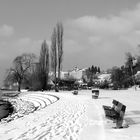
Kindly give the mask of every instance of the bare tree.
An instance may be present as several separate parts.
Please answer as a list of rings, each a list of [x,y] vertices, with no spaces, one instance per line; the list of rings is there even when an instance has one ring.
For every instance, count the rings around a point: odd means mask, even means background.
[[[8,70],[8,74],[5,81],[11,81],[12,83],[17,82],[18,84],[18,91],[20,91],[21,87],[22,81],[27,78],[27,74],[30,70],[31,72],[31,67],[35,58],[35,55],[33,54],[22,54],[21,56],[17,56],[14,60],[13,63],[13,67],[12,67]]]
[[[40,67],[39,65],[40,73],[40,79],[42,87],[42,90],[46,90],[47,88],[48,81],[49,67],[49,49],[47,44],[45,40],[44,41],[42,44],[40,54],[39,63]]]
[[[60,72],[62,68],[63,53],[63,27],[62,23],[58,22],[56,26],[57,28],[57,40],[58,54],[58,79],[62,78],[61,77]]]
[[[54,73],[55,89],[56,91],[56,78],[57,64],[57,43],[56,45],[57,41],[56,43],[57,39],[56,28],[54,28],[51,39],[51,64],[52,70]]]

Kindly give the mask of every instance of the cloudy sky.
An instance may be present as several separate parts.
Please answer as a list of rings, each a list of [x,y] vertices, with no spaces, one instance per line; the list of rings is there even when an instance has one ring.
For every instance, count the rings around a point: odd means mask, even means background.
[[[50,45],[50,40],[53,29],[57,22],[58,21],[62,21],[64,28],[64,54],[63,69],[66,70],[72,69],[75,66],[82,68],[88,67],[92,65],[100,66],[104,70],[113,66],[119,66],[123,64],[125,60],[125,52],[131,52],[132,54],[136,54],[140,53],[138,45],[140,42],[140,0],[0,0],[0,81],[3,79],[4,73],[6,69],[10,67],[14,58],[19,55],[25,52],[33,52],[39,56],[39,53],[42,41],[45,39]]]

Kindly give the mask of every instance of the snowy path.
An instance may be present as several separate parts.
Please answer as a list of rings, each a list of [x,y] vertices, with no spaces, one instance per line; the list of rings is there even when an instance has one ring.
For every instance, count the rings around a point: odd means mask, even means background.
[[[43,93],[38,93],[34,94],[32,93],[30,94],[26,94],[20,97],[25,100],[27,100],[33,102],[36,106],[40,106],[38,110],[37,111],[33,113],[20,118],[8,123],[9,124],[1,124],[0,133],[0,139],[3,140],[21,140],[25,139],[38,140],[45,139],[52,140],[50,139],[61,140],[77,140],[79,136],[80,132],[85,125],[85,124],[80,123],[80,119],[84,116],[86,108],[86,103],[87,99],[83,98],[85,97],[80,98],[71,94],[62,93],[64,94],[57,93],[59,98],[61,99],[57,101],[57,102],[46,107],[47,102],[50,102],[46,96],[48,95],[43,95]],[[55,99],[51,99],[51,101],[55,101]],[[50,96],[53,98],[56,96]]]
[[[82,121],[84,122],[84,127],[79,137],[80,140],[105,140],[106,135],[105,137],[104,125],[104,121],[102,117],[103,111],[101,107],[99,106],[98,105],[98,100],[94,99],[93,98],[92,100],[90,95],[89,98],[87,101],[87,106],[86,111],[85,113]]]

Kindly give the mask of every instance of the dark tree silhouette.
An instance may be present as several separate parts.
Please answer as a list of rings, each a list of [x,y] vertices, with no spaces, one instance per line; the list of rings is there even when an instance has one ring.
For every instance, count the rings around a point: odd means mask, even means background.
[[[46,90],[47,88],[48,81],[49,67],[49,49],[47,44],[45,40],[44,41],[42,44],[40,52],[39,64],[39,68],[40,72],[39,73],[40,81],[42,86],[42,90]]]
[[[98,67],[97,72],[100,73],[100,67]]]
[[[129,72],[130,70],[130,73],[129,73],[132,78],[134,86],[135,84],[134,72],[133,65],[133,60],[135,59],[130,52],[126,53],[126,60],[125,65]]]

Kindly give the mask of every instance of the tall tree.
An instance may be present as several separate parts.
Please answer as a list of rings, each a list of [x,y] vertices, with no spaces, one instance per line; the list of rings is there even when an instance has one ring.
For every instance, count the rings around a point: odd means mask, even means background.
[[[57,46],[56,42],[57,44],[57,39],[56,28],[54,28],[51,39],[51,64],[52,70],[54,73],[55,89],[56,91],[56,78],[57,64]]]
[[[63,27],[62,23],[58,22],[56,26],[57,34],[57,40],[58,54],[58,79],[62,78],[61,77],[60,73],[62,68],[63,53]]]
[[[17,56],[14,60],[13,63],[13,67],[10,68],[8,72],[8,74],[5,81],[11,81],[12,83],[17,82],[18,84],[18,91],[20,91],[22,82],[27,78],[28,78],[28,74],[27,74],[30,70],[31,72],[31,68],[33,64],[35,57],[35,55],[33,54],[22,54],[21,56]]]
[[[44,41],[42,44],[40,52],[39,64],[40,66],[40,79],[42,87],[42,90],[46,90],[47,88],[48,81],[49,69],[49,49],[47,44],[45,40]]]

